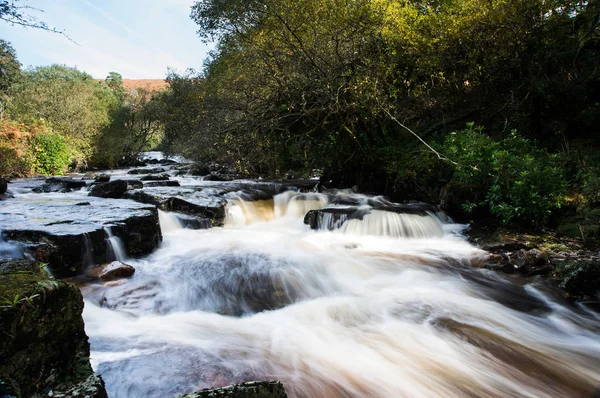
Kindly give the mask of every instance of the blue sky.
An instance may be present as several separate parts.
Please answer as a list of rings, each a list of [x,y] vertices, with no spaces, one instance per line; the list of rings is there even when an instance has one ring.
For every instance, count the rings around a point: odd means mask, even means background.
[[[104,78],[111,71],[120,72],[124,78],[145,79],[164,79],[168,67],[181,71],[187,68],[201,69],[203,62],[212,46],[204,44],[196,34],[197,26],[188,18],[193,0],[22,0],[21,3],[42,9],[43,13],[31,13],[49,25],[65,31],[75,43],[60,35],[34,29],[27,29],[0,21],[0,37],[11,42],[23,67],[46,65],[57,63],[75,66],[97,78]]]

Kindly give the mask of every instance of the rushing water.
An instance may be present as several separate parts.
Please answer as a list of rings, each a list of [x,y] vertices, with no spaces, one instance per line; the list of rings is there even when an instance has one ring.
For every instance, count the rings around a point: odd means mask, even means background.
[[[325,207],[330,199],[320,194],[283,193],[269,200],[247,201],[243,195],[231,196],[226,227],[206,230],[184,230],[173,215],[160,212],[164,244],[151,257],[131,262],[137,269],[134,277],[116,286],[90,285],[84,288],[86,330],[91,338],[93,367],[105,378],[110,397],[166,397],[205,388],[252,380],[281,379],[291,397],[591,397],[600,381],[600,319],[595,314],[563,304],[553,290],[541,282],[526,284],[478,267],[487,255],[467,242],[460,234],[461,227],[435,214],[399,214],[375,211],[364,217],[314,231],[302,223],[306,211]],[[362,206],[374,198],[360,197]]]

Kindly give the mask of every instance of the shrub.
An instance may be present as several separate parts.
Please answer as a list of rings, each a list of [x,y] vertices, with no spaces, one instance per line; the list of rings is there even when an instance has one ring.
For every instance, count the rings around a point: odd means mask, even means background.
[[[0,176],[9,178],[16,177],[22,177],[30,175],[33,170],[33,159],[29,150],[28,139],[31,133],[27,130],[23,124],[5,120],[0,122]]]
[[[497,141],[482,133],[482,128],[469,124],[466,129],[450,134],[444,142],[443,151],[455,163],[455,170],[450,184],[455,188],[471,192],[471,200],[463,205],[463,209],[468,212],[479,206],[486,207],[492,215],[499,217],[505,223],[516,221],[526,224],[538,226],[546,223],[553,210],[561,206],[566,189],[566,184],[563,178],[560,155],[549,155],[546,151],[538,149],[528,140],[520,136],[514,131],[505,139]]]
[[[8,178],[15,177],[26,177],[35,174],[63,174],[71,159],[69,146],[61,135],[52,132],[46,124],[40,121],[29,124],[20,123],[9,120],[0,121],[0,175]]]
[[[48,132],[36,135],[32,138],[29,143],[30,150],[33,154],[34,160],[34,172],[39,174],[50,175],[63,174],[70,162],[71,158],[71,154],[68,146],[65,141],[64,137],[59,134]]]

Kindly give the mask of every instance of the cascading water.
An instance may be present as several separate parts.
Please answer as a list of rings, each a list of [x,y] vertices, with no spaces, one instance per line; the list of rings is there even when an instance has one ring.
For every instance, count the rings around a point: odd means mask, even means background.
[[[126,252],[122,242],[120,238],[113,235],[111,227],[105,227],[104,230],[107,237],[106,239],[107,243],[107,251],[108,249],[107,258],[108,261],[122,261],[126,259]]]
[[[162,233],[169,233],[183,228],[181,223],[175,214],[159,210],[158,209],[159,221]]]
[[[85,268],[95,265],[95,264],[92,241],[91,240],[88,233],[84,233],[83,236],[83,264]]]
[[[5,258],[19,258],[23,256],[17,245],[10,242],[5,241],[3,237],[2,230],[0,230],[0,259]]]
[[[348,197],[290,193],[259,200],[232,199],[226,227],[206,230],[165,229],[162,247],[147,259],[130,261],[137,268],[136,277],[117,286],[94,285],[84,288],[86,329],[91,339],[93,366],[102,374],[111,397],[159,397],[251,380],[281,379],[290,397],[591,397],[600,380],[600,317],[574,308],[556,298],[551,288],[539,281],[520,286],[500,274],[474,267],[487,256],[455,232],[460,227],[446,224],[428,209],[400,214],[376,209],[390,204],[355,194],[351,199],[360,210],[360,217],[346,210],[333,227],[314,230],[303,224],[304,211],[324,208],[330,203],[348,202]]]

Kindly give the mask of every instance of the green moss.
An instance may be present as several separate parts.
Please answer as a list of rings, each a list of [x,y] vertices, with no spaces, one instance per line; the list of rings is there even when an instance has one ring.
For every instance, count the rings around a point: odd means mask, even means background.
[[[569,260],[557,265],[555,269],[555,276],[560,287],[564,289],[571,295],[577,297],[593,295],[600,290],[600,260],[578,260],[580,261]]]
[[[0,260],[0,308],[0,358],[0,374],[14,380],[20,387],[22,396],[30,396],[48,389],[66,390],[74,383],[87,378],[92,372],[89,362],[89,346],[82,318],[83,300],[79,291],[76,287],[68,283],[50,278],[41,271],[39,263],[25,260]]]

